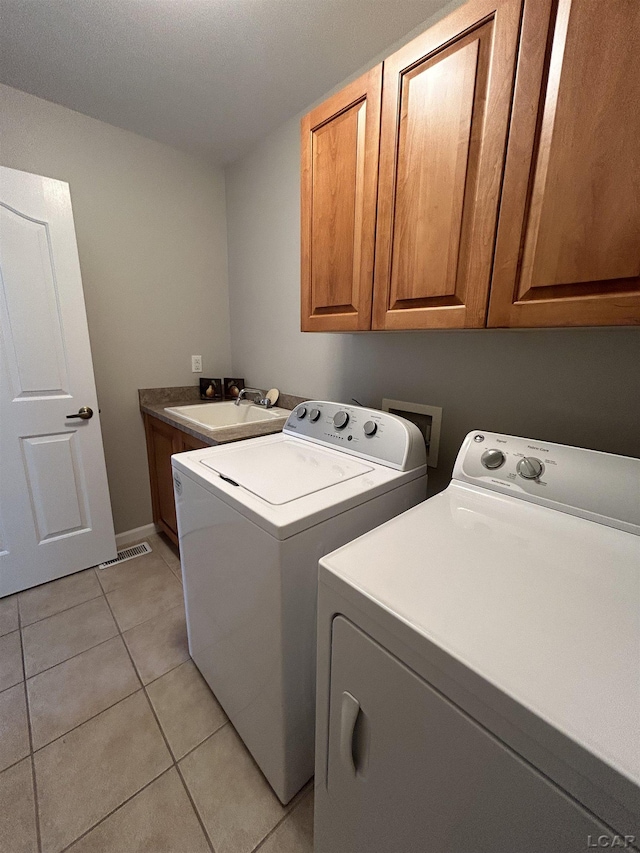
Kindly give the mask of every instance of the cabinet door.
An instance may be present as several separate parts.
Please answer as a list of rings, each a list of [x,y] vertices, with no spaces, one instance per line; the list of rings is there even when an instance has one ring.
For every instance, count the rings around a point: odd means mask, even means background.
[[[320,853],[490,853],[550,853],[584,853],[590,837],[604,836],[611,845],[611,834],[593,816],[392,655],[342,616],[333,621],[332,638],[327,790],[331,808],[321,810],[316,825],[315,850]]]
[[[384,69],[373,325],[375,329],[408,329],[485,326],[498,200],[503,164],[521,9],[521,0],[472,0],[385,61]]]
[[[527,0],[524,13],[521,57],[519,61],[501,207],[489,317],[489,326],[566,326],[640,323],[640,42],[640,3],[636,0],[609,0],[605,5],[597,0]]]
[[[186,433],[181,433],[180,436],[181,443],[180,452],[201,449],[210,446],[204,442]]]
[[[182,432],[157,419],[145,416],[145,425],[154,521],[177,545],[177,522],[173,489],[173,481],[171,463],[171,455],[182,451]]]
[[[373,275],[382,69],[379,65],[335,95],[304,117],[301,130],[301,327],[303,331],[365,330],[370,328]]]

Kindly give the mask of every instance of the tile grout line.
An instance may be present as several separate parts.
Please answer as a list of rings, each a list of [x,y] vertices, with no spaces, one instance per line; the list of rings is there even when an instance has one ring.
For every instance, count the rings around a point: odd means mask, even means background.
[[[124,634],[146,624],[154,619],[165,615],[181,606],[184,608],[183,599],[180,603],[171,605],[171,606],[156,613],[152,616],[138,623],[129,626],[122,630],[112,609],[111,611],[114,616],[119,633]],[[111,610],[111,605],[106,594],[105,598]],[[176,580],[175,576],[171,576]],[[180,587],[181,591],[182,593],[182,587]]]
[[[123,635],[118,624],[118,629],[126,648],[132,663],[141,682],[143,691],[149,707],[164,741],[177,773],[203,833],[206,841],[212,853],[216,853],[213,843],[205,826],[202,818],[185,780],[181,770],[166,736],[147,691],[147,686],[143,682],[134,661]],[[107,598],[107,605],[111,608]],[[220,731],[221,726],[215,731]],[[202,744],[198,744],[195,749]],[[174,667],[171,671],[178,667]]]
[[[126,642],[123,631],[122,631],[105,592],[103,593],[107,606],[116,626],[118,635],[122,641],[140,684],[141,688],[144,689],[144,683]]]
[[[35,786],[35,769],[33,766],[33,761],[36,753],[44,749],[77,729],[95,719],[103,713],[113,708],[117,705],[139,692],[144,692],[148,702],[149,700],[148,696],[146,693],[145,688],[141,681],[140,677],[134,664],[130,654],[123,637],[122,638],[122,634],[119,634],[109,639],[114,639],[117,637],[122,640],[130,660],[134,669],[134,672],[139,681],[139,685],[136,690],[124,697],[123,697],[114,703],[103,709],[98,712],[62,734],[55,738],[53,740],[31,752],[29,757],[32,759],[32,767],[34,775],[34,788]],[[136,791],[132,795],[128,797],[97,822],[87,829],[82,835],[75,839],[68,845],[63,849],[66,850],[87,834],[93,829],[100,824],[109,817],[116,811],[132,799],[139,793],[167,772],[175,766],[177,770],[177,763],[170,748],[168,748],[171,761],[170,767],[168,767]],[[166,744],[166,738],[164,737],[164,733],[161,726],[159,726],[162,734]],[[40,812],[36,811],[37,820],[39,820],[39,813]],[[199,822],[200,822],[199,816],[196,811]],[[196,749],[199,744],[192,749]],[[20,762],[15,762],[13,766]],[[182,782],[182,775],[179,774],[181,779]],[[60,851],[60,853],[64,853],[64,851]],[[192,799],[189,797],[190,801]],[[215,730],[219,731],[220,729]],[[208,836],[205,837],[208,839]],[[155,712],[154,715],[155,718]],[[157,722],[157,716],[156,719]]]
[[[29,752],[5,767],[0,771],[0,775],[31,756],[35,757],[40,752],[83,726],[102,714],[135,695],[145,689],[138,686],[135,690],[102,709],[94,714],[41,746],[33,748],[32,743],[30,720],[30,713],[27,699],[27,711],[30,747]],[[177,760],[180,761],[200,746],[227,724],[228,720],[206,737]],[[20,685],[14,685],[15,688]]]
[[[22,626],[23,630],[60,614],[66,612],[89,602],[94,601],[104,595],[104,592],[100,584],[100,591],[97,595],[93,595],[86,599],[66,607],[28,623]],[[90,570],[82,570],[86,572]],[[56,581],[52,581],[53,584]],[[56,580],[61,580],[61,578]]]
[[[23,677],[16,682],[5,687],[0,691],[0,696],[7,691],[12,689],[21,684],[25,679],[24,662],[24,658],[21,650],[21,656],[23,673]],[[4,635],[0,639],[3,639],[17,633],[19,636],[20,645],[22,651],[22,637],[21,633],[20,628],[17,628],[12,631],[8,632]]]
[[[0,777],[7,771],[14,768],[23,761],[27,759],[32,759],[32,754],[30,750],[29,752],[22,756],[21,758],[14,761],[10,764],[3,768],[0,772]]]
[[[30,753],[34,783],[34,793],[37,801],[37,793],[35,777],[34,757],[36,753],[105,712],[126,699],[130,697],[140,690],[144,691],[146,699],[166,745],[172,761],[171,767],[175,767],[211,850],[215,852],[213,845],[200,816],[200,814],[182,773],[179,763],[218,733],[230,722],[228,718],[212,732],[177,759],[165,735],[164,731],[148,694],[148,687],[188,661],[183,661],[145,684],[132,657],[123,632],[116,618],[107,596],[107,592],[100,582],[96,568],[92,567],[100,588],[100,593],[96,596],[30,623],[26,627],[45,620],[61,613],[66,612],[98,598],[104,598],[115,625],[117,633],[112,636],[45,669],[27,678],[22,639],[22,623],[18,597],[16,603],[18,614],[18,628],[21,632],[20,638],[23,662],[23,686],[27,708],[27,714],[29,731]],[[126,651],[140,685],[138,688],[80,723],[37,749],[33,749],[33,737],[31,725],[31,711],[28,698],[27,682],[41,674],[55,668],[80,655],[113,640],[116,636],[121,638]],[[253,850],[257,851],[277,829],[298,807],[304,796],[304,794],[282,817]],[[121,803],[113,810],[71,843],[73,844],[105,820],[159,777],[153,779]],[[164,563],[174,576],[181,581],[158,548],[157,552]],[[36,806],[36,822],[39,823],[39,808]],[[153,616],[138,625],[144,624],[157,616]],[[8,767],[13,767],[18,761]],[[128,584],[122,584],[123,588]],[[18,685],[12,685],[9,689]],[[169,608],[168,612],[174,608]],[[168,771],[163,771],[162,775]]]
[[[92,571],[99,588],[99,593],[75,604],[23,625],[20,604],[20,595],[16,593],[16,607],[18,619],[17,629],[6,634],[18,632],[19,636],[22,671],[22,679],[14,685],[11,685],[0,692],[0,694],[21,684],[24,694],[29,750],[27,755],[3,769],[3,773],[28,758],[30,764],[34,799],[34,818],[38,853],[42,853],[42,840],[40,824],[40,811],[35,763],[35,754],[90,721],[141,690],[143,691],[172,761],[171,765],[151,780],[77,838],[63,849],[66,850],[104,821],[143,790],[175,766],[175,768],[212,853],[216,853],[179,768],[149,697],[144,684],[132,657],[122,631],[108,600],[107,594],[100,581],[96,567],[90,567],[82,571]],[[136,690],[103,709],[67,731],[35,750],[34,746],[30,704],[27,683],[31,679],[116,638],[120,637],[140,685]],[[103,598],[115,625],[117,633],[104,640],[30,676],[27,673],[23,633],[24,629],[99,598]],[[164,565],[182,586],[181,578],[176,575],[158,547],[157,552]],[[167,674],[163,673],[158,679],[153,679],[150,684]],[[155,616],[138,624],[141,625],[155,617]],[[183,661],[168,672],[182,665]],[[190,752],[198,748],[198,743]],[[215,731],[219,731],[226,723]]]
[[[175,757],[149,696],[147,688],[154,683],[191,659],[181,662],[145,685],[134,661],[122,631],[109,602],[106,592],[101,584],[95,567],[91,567],[100,587],[100,594],[68,607],[23,626],[22,623],[18,597],[16,601],[18,612],[18,629],[20,637],[23,677],[22,681],[26,705],[29,740],[29,754],[18,761],[22,761],[26,756],[30,759],[34,792],[35,817],[38,851],[42,852],[42,842],[40,828],[40,811],[38,799],[35,766],[35,754],[41,750],[129,698],[140,690],[144,692],[146,700],[167,748],[171,762],[170,766],[164,770],[127,798],[63,849],[60,853],[69,850],[75,843],[88,834],[150,785],[174,767],[204,835],[206,841],[212,853],[217,853],[178,763],[196,750],[231,722],[227,719],[212,732],[178,759]],[[31,711],[28,698],[27,681],[114,639],[117,637],[121,639],[140,685],[136,690],[112,704],[35,750],[33,746],[33,736],[31,724]],[[106,639],[27,678],[22,632],[24,628],[80,606],[103,597],[114,622],[117,633]],[[156,549],[165,565],[182,586],[181,577],[177,576],[159,549]],[[273,829],[280,825],[294,809],[290,809]],[[161,614],[156,615],[138,624],[142,625]],[[172,608],[163,613],[171,612]],[[15,762],[11,767],[20,762]]]
[[[184,777],[178,762],[175,762],[175,767],[185,792],[203,832],[206,841],[212,853],[217,853],[196,804]]]
[[[104,712],[114,707],[121,702],[129,698],[136,693],[142,690],[146,690],[147,687],[159,680],[188,661],[183,661],[145,685],[142,681],[134,662],[132,658],[123,635],[119,632],[113,636],[60,662],[60,663],[41,671],[30,677],[6,689],[9,690],[21,684],[25,684],[26,689],[26,683],[44,673],[56,668],[79,656],[95,649],[115,639],[121,639],[128,657],[132,664],[135,675],[140,683],[136,689],[107,706],[106,706],[81,722],[67,730],[41,746],[32,749],[33,754],[38,752],[92,720]],[[189,751],[190,752],[210,737],[214,731]],[[4,769],[14,766],[17,762],[15,762]],[[219,731],[222,726],[215,730]],[[5,691],[0,691],[1,695]]]
[[[118,810],[150,785],[175,766],[175,761],[172,753],[169,747],[161,727],[159,726],[162,737],[167,747],[172,764],[137,790],[129,797],[120,803],[106,815],[86,830],[86,832],[74,839],[61,853],[67,850],[83,837],[92,831]],[[114,613],[108,600],[106,593],[102,589],[102,593],[115,624],[118,632],[117,636],[121,639],[140,685],[140,689],[129,695],[134,695],[138,692],[143,692],[148,704],[151,704],[145,690],[142,680],[123,635]],[[95,719],[97,715],[89,719]],[[120,703],[115,703],[112,707]],[[158,724],[156,717],[156,724]]]
[[[192,660],[190,657],[185,660],[173,666],[165,672],[143,685],[145,689],[173,671],[188,662]]]
[[[84,838],[109,818],[117,811],[132,800],[139,794],[150,786],[171,770],[174,768],[172,764],[146,783],[138,790],[124,800],[107,814],[86,830],[80,835],[59,851],[57,853],[64,853],[75,845],[79,841]]]
[[[216,853],[215,849],[198,810],[189,790],[164,731],[146,689],[123,635],[118,624],[117,626],[128,654],[140,681],[148,705],[163,739],[172,762],[171,766],[175,768],[198,821],[204,834],[205,839],[212,853]],[[111,611],[111,608],[107,598],[107,605]],[[112,613],[115,621],[115,616],[112,611]]]
[[[125,632],[121,631],[116,619],[110,606],[108,600],[106,593],[103,592],[95,598],[89,600],[62,611],[58,613],[68,612],[76,607],[79,607],[90,601],[95,601],[99,598],[103,597],[107,603],[111,615],[114,621],[116,627],[117,633],[112,635],[112,636],[98,642],[93,645],[62,660],[37,672],[32,675],[26,676],[26,666],[24,671],[25,680],[30,680],[58,666],[83,654],[87,651],[89,651],[114,639],[120,635],[127,646],[126,641],[124,638],[124,633],[139,627],[156,618],[170,612],[174,609],[183,605],[176,605],[168,609],[157,614],[142,622],[127,628]],[[56,613],[39,621],[44,621],[60,614]],[[24,627],[28,628],[37,623],[31,623]],[[148,683],[152,682],[163,676],[159,676]],[[10,685],[12,686],[4,689],[12,689],[10,688],[16,685]],[[12,634],[16,632],[8,632]],[[4,690],[0,692],[0,694],[5,691]],[[182,665],[180,663],[176,666]],[[136,674],[138,674],[137,669],[136,670]]]
[[[149,695],[148,688],[163,677],[189,661],[190,657],[145,684],[134,661],[121,628],[98,576],[96,567],[92,567],[100,588],[100,594],[23,626],[18,597],[16,601],[23,667],[23,685],[27,714],[30,751],[29,756],[31,765],[34,794],[35,816],[38,851],[43,850],[40,828],[40,815],[35,768],[35,754],[51,744],[129,698],[140,690],[144,692],[148,706],[155,720],[171,759],[172,764],[123,801],[59,852],[64,853],[148,787],[175,767],[185,792],[212,853],[217,853],[184,777],[179,763],[190,755],[231,723],[228,718],[216,729],[178,758],[169,743]],[[37,676],[116,638],[121,639],[140,686],[128,694],[42,746],[34,750],[27,682]],[[102,597],[105,601],[116,628],[116,634],[31,676],[26,676],[26,665],[22,633],[22,629]],[[303,789],[295,802],[265,836],[252,849],[252,853],[257,853],[278,829],[300,806],[307,794]],[[157,552],[165,565],[181,584],[181,580],[158,547]],[[142,625],[162,614],[157,614],[138,624]],[[4,769],[9,769],[25,759],[23,758]],[[126,631],[139,627],[135,625]],[[172,608],[163,613],[171,612]]]
[[[183,776],[179,763],[218,733],[227,725],[232,725],[230,719],[227,717],[226,721],[213,732],[212,732],[198,744],[193,747],[184,754],[180,759],[175,761],[175,765],[182,781],[185,789],[203,829],[205,832],[205,836],[209,842],[213,853],[215,853],[214,847],[205,828],[194,800],[192,798],[187,784]],[[258,843],[252,850],[251,853],[258,853],[260,847],[273,835],[280,825],[286,821],[301,804],[305,796],[303,787],[303,791],[296,795],[298,801],[290,808],[286,812],[276,824]],[[160,722],[155,714],[155,710],[151,701],[148,695],[147,689],[156,679],[143,686],[153,712],[156,717],[159,726],[164,736]],[[182,577],[181,573],[178,579],[182,586]],[[166,560],[165,561],[172,572],[173,570]],[[167,741],[172,756],[173,752]],[[161,534],[159,532],[155,534],[160,537]],[[182,666],[184,662],[177,665]],[[190,656],[188,660],[192,660]],[[164,677],[159,675],[159,678]],[[164,559],[162,552],[161,555]],[[176,669],[177,667],[172,668]],[[162,674],[166,675],[167,673]]]
[[[135,545],[140,544],[152,538],[153,535],[158,536],[160,542],[162,542],[163,546],[170,549],[170,546],[166,544],[161,537],[160,539],[161,535],[158,531],[156,534],[153,534],[127,546],[128,547],[135,547]],[[164,555],[161,548],[154,549],[152,548],[152,554],[154,550],[158,553],[161,558],[165,563],[169,569],[173,571],[167,559]],[[179,554],[176,555],[171,552],[174,557],[180,562]]]
[[[172,761],[172,767],[175,767],[177,773],[203,832],[206,841],[212,853],[216,853],[214,847],[198,810],[189,790],[174,754],[148,694],[147,690],[137,669],[135,663],[118,624],[118,629],[128,653],[142,686],[143,691],[149,707],[158,727]],[[107,604],[111,610],[110,604],[107,598]]]
[[[222,730],[224,728],[228,725],[232,726],[231,721],[227,718],[221,725],[208,735],[201,741],[186,752],[178,759],[176,759],[176,764],[180,763]]]
[[[138,687],[127,695],[122,697],[76,725],[39,747],[33,749],[34,756],[52,744],[55,743],[94,719],[134,695],[143,688]]]
[[[26,667],[24,659],[24,650],[23,653],[23,668],[24,678],[14,684],[0,690],[0,695],[9,690],[24,682],[30,681],[44,673],[49,671],[76,658],[83,654],[109,642],[118,637],[122,637],[124,643],[128,650],[127,644],[123,634],[120,630],[116,620],[114,619],[116,625],[117,633],[105,639],[100,641],[89,647],[73,654],[56,663],[46,667],[28,676],[26,672]],[[168,610],[162,612],[139,624],[125,630],[130,631],[145,624],[158,616],[164,615],[170,612],[177,607],[182,605],[177,605]],[[163,677],[187,661],[182,661],[170,669],[148,682],[144,686],[148,686]],[[12,633],[16,633],[20,631],[21,648],[23,646],[22,641],[22,630],[18,628],[2,636],[7,636]],[[106,601],[106,594],[102,593],[101,596],[95,598],[104,597]],[[31,625],[37,623],[30,623],[27,627],[31,627]],[[57,612],[56,614],[52,614],[52,616],[58,616]],[[74,609],[73,607],[66,609],[69,610]],[[113,613],[110,608],[110,612],[113,617]],[[90,599],[91,601],[95,601],[97,599]],[[66,612],[68,611],[60,611],[60,613]],[[82,602],[81,604],[88,603],[86,602]],[[74,605],[78,607],[82,605]],[[44,617],[48,619],[52,617]],[[138,672],[136,668],[136,676]]]
[[[91,651],[117,638],[119,634],[114,634],[114,635],[93,645],[62,660],[57,663],[40,670],[32,675],[27,676],[25,670],[25,682],[30,681],[49,671],[70,661],[89,651]]]
[[[33,589],[44,587],[49,583],[54,583],[59,580],[63,580],[67,577],[71,577],[74,575],[79,575],[85,572],[93,571],[95,577],[99,585],[100,591],[97,595],[88,598],[82,601],[64,608],[53,613],[35,620],[24,625],[20,625],[20,616],[19,619],[19,627],[26,628],[59,614],[65,612],[83,604],[101,597],[102,596],[106,597],[107,593],[102,586],[98,572],[98,569],[95,565],[86,569],[80,570],[69,575],[65,575],[32,588]],[[155,551],[158,555],[165,565],[182,585],[181,578],[178,577],[173,570],[159,548],[155,549]],[[20,594],[30,590],[22,590],[14,594],[16,595],[16,603],[19,611]],[[129,581],[121,585],[125,586],[132,581]],[[150,553],[154,553],[153,547]],[[139,555],[143,557],[148,555]],[[146,541],[144,538],[141,542]],[[115,591],[114,589],[109,592]],[[133,543],[137,544],[141,543]]]
[[[117,591],[124,589],[131,584],[136,582],[136,579],[128,580],[110,590],[105,590],[98,577],[98,582],[100,585],[102,594],[107,596]],[[163,559],[163,565],[161,568],[167,569],[171,575],[173,579],[179,581],[182,588],[182,583],[168,564]],[[140,555],[143,556],[150,556],[148,555]]]
[[[102,591],[106,600],[119,632],[123,634],[140,626],[160,616],[173,610],[179,606],[184,606],[184,591],[181,581],[175,575],[168,566],[165,566],[172,580],[179,584],[180,596],[180,603],[172,605],[166,609],[164,609],[150,617],[144,619],[140,622],[130,625],[123,629],[122,628],[114,611],[108,596],[125,589],[134,582],[123,584],[108,592]]]
[[[308,784],[293,798],[299,800],[292,805],[292,806],[282,817],[276,824],[258,843],[252,850],[251,853],[259,853],[259,851],[263,846],[275,833],[278,829],[287,819],[291,817],[296,810],[300,807],[307,793],[303,793]]]
[[[23,685],[27,722],[29,745],[29,758],[31,769],[34,800],[34,814],[36,834],[36,842],[39,853],[42,851],[42,843],[40,825],[40,815],[33,743],[33,738],[31,716],[31,711],[27,687],[26,666],[23,639],[22,625],[19,596],[17,597],[16,604],[18,615],[18,625],[24,681],[23,679]]]
[[[212,853],[217,853],[201,820],[199,813],[177,763],[176,761],[144,785],[80,835],[58,852],[65,853],[79,841],[83,839],[104,822],[158,780],[175,768],[191,803],[199,823],[204,833],[205,839],[208,843]],[[249,853],[259,853],[259,850],[275,832],[302,804],[305,794],[300,792],[301,796],[295,795],[298,800],[266,835],[258,843]],[[210,739],[214,733],[204,740]],[[228,721],[220,729],[227,725]]]
[[[32,763],[33,777],[35,798],[36,810],[36,821],[38,840],[38,850],[42,853],[42,845],[40,829],[40,814],[39,803],[37,795],[37,785],[35,767],[35,754],[48,746],[53,743],[68,735],[70,731],[73,731],[79,728],[83,725],[93,720],[106,710],[108,710],[138,692],[137,690],[127,696],[126,696],[111,705],[107,708],[103,709],[98,713],[93,715],[86,720],[61,735],[38,749],[34,752],[32,747],[31,759]],[[110,612],[118,633],[103,642],[107,642],[117,637],[121,638],[123,645],[124,645],[128,655],[128,649],[120,631],[117,622],[114,617],[103,589],[101,585],[100,586],[101,591],[100,596],[95,597],[97,598],[89,600],[95,600],[100,597],[103,597]],[[89,651],[104,643],[99,643],[89,649],[85,649],[84,651]],[[72,843],[63,849],[67,849],[79,839],[77,838],[70,842]],[[134,665],[134,672],[136,676],[140,680],[138,673]],[[95,823],[87,832],[88,832],[99,824]],[[30,707],[28,707],[29,721],[30,719]],[[151,782],[155,781],[156,777],[146,784],[151,784]],[[84,652],[81,652],[71,657],[75,657]],[[26,677],[25,678],[25,691],[26,689]],[[136,791],[132,796],[140,792]],[[98,823],[102,822],[106,817],[102,819]],[[109,813],[112,814],[116,809]],[[64,663],[67,661],[63,661],[60,663]],[[73,659],[72,658],[68,658],[67,660]],[[67,609],[73,609],[72,607]],[[26,671],[24,675],[26,676]],[[55,668],[51,667],[50,669]],[[120,806],[116,807],[119,808]]]

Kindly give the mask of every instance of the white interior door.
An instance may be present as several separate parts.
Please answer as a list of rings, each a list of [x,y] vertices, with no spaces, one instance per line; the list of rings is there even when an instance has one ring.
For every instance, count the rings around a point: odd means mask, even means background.
[[[0,596],[24,589],[115,557],[116,551],[88,332],[69,188],[64,182],[0,167]],[[91,419],[74,417],[83,406],[93,411]]]

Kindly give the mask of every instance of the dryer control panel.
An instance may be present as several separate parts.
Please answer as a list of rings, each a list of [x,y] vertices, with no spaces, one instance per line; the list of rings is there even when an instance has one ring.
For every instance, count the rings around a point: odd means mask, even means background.
[[[310,401],[298,405],[290,415],[283,429],[285,433],[346,452],[355,456],[382,464],[400,470],[410,470],[426,465],[426,449],[424,439],[416,425],[398,416],[378,410],[324,401]]]
[[[640,460],[586,449],[478,430],[468,434],[460,450],[454,468],[453,479],[496,491],[580,516],[594,519],[618,528],[640,533]]]

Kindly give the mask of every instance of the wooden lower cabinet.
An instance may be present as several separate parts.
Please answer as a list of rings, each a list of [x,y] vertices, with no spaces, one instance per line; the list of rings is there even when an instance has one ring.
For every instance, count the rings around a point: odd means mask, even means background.
[[[207,444],[175,427],[144,413],[143,415],[146,438],[154,523],[177,545],[178,541],[177,523],[173,487],[171,456],[176,453],[208,447]]]

